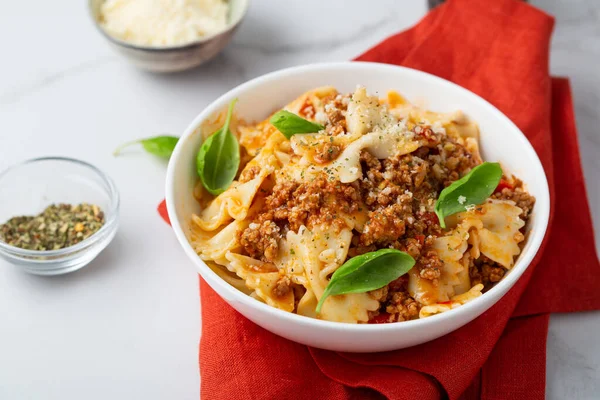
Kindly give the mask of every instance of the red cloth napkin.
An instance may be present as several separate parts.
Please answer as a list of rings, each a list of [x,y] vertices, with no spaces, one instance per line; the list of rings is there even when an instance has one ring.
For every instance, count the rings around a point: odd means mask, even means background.
[[[386,40],[357,59],[364,61],[376,61],[419,69],[448,79],[484,97],[512,119],[527,136],[539,155],[549,180],[552,200],[551,224],[541,252],[511,291],[493,307],[468,325],[437,340],[408,349],[376,354],[346,354],[314,349],[281,338],[257,326],[234,311],[200,278],[203,329],[200,346],[201,397],[208,399],[360,399],[375,398],[406,399],[543,399],[545,390],[545,356],[549,312],[568,312],[600,309],[600,266],[595,250],[591,220],[580,163],[570,89],[567,79],[550,78],[548,70],[549,42],[554,19],[528,5],[514,0],[452,0],[430,13],[416,26]],[[158,210],[168,219],[162,203]]]

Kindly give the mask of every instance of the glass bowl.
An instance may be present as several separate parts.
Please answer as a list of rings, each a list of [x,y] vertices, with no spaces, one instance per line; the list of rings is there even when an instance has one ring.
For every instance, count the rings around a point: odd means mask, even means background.
[[[105,223],[99,230],[86,239],[72,246],[63,249],[42,251],[24,249],[12,246],[0,240],[0,256],[12,264],[29,273],[40,275],[58,275],[78,270],[92,261],[112,240],[118,228],[119,210],[119,195],[113,180],[94,166],[79,160],[60,157],[46,157],[29,160],[13,166],[0,173],[0,225],[15,216],[26,215],[36,215],[52,204],[64,203],[73,204],[88,203],[98,205],[105,214]]]

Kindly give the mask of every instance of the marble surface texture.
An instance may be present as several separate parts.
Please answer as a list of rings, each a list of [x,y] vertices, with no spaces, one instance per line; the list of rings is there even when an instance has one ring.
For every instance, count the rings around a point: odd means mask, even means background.
[[[102,168],[114,178],[122,194],[121,227],[113,243],[88,268],[69,275],[50,279],[26,275],[0,260],[0,399],[198,399],[197,346],[200,328],[197,277],[173,236],[154,211],[157,202],[162,198],[166,164],[136,151],[115,159],[110,153],[121,142],[162,132],[180,133],[203,107],[225,91],[249,79],[273,70],[304,63],[350,59],[389,35],[416,23],[426,13],[426,1],[305,0],[301,1],[254,0],[244,24],[229,47],[217,59],[198,69],[175,75],[155,75],[137,71],[111,50],[89,21],[85,1],[36,1],[4,3],[0,15],[0,42],[3,56],[0,65],[0,170],[20,160],[47,155],[62,155],[84,159]],[[596,0],[533,0],[533,4],[556,16],[557,21],[552,46],[551,67],[553,74],[572,78],[581,151],[596,231],[600,233],[600,72],[600,2]],[[547,398],[599,399],[600,395],[600,311],[568,315],[552,315],[548,339]],[[327,16],[327,23],[306,25],[317,16]]]

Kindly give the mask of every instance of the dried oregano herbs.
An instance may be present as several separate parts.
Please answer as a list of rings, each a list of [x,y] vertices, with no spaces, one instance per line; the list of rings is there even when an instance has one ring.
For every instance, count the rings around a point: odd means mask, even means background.
[[[85,203],[76,205],[64,204],[54,204],[49,206],[40,214],[36,216],[18,216],[12,218],[0,226],[0,240],[12,246],[30,250],[56,250],[74,245],[89,237],[96,232],[103,226],[105,221],[103,212],[98,206]]]

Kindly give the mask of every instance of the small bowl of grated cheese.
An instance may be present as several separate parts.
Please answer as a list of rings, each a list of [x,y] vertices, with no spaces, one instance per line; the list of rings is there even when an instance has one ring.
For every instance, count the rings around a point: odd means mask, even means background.
[[[216,56],[229,42],[246,13],[249,0],[89,0],[90,11],[94,22],[99,30],[115,48],[135,65],[143,69],[155,72],[175,72],[194,68]]]

